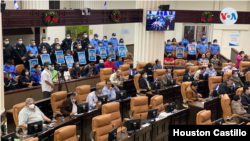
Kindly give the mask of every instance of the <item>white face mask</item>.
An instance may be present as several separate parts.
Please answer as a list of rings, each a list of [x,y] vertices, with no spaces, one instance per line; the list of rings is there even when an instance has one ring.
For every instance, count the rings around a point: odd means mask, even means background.
[[[35,106],[36,105],[32,104],[30,105],[29,106],[29,107],[31,110],[35,108]]]

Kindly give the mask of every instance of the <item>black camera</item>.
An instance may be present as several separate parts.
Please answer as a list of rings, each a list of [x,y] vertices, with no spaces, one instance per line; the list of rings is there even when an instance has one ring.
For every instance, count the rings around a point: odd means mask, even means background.
[[[65,71],[68,71],[68,67],[65,65],[66,66],[55,65],[55,70],[56,70],[62,73]]]

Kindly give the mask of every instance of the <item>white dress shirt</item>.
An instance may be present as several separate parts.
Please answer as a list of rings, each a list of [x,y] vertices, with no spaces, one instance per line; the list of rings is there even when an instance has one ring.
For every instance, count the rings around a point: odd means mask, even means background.
[[[89,94],[88,95],[86,101],[87,102],[89,103],[89,106],[94,107],[96,106],[96,101],[97,103],[98,99],[95,93],[95,91],[94,91]]]
[[[49,92],[53,91],[53,88],[49,85],[46,83],[44,82],[46,81],[50,82],[52,84],[53,83],[52,78],[52,76],[49,70],[44,69],[42,73],[41,74],[41,84],[42,92],[47,91],[45,92]]]
[[[75,103],[76,102],[74,102],[71,100],[73,106],[72,107],[72,113],[77,113],[77,107]]]

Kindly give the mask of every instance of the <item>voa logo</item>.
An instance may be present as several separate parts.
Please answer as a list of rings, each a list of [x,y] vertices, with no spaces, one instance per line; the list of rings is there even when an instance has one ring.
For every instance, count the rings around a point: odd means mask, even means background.
[[[226,8],[225,8],[221,11],[220,15],[220,19],[223,24],[228,25],[232,25],[237,21],[238,17],[238,15],[235,9],[228,7]]]

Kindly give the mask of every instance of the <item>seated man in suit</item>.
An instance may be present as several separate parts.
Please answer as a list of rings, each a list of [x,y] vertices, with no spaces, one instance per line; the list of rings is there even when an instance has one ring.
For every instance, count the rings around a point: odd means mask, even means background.
[[[171,69],[166,69],[166,72],[163,76],[162,74],[161,81],[161,88],[164,89],[164,87],[167,87],[167,80],[172,78],[171,71]]]
[[[248,106],[249,103],[250,105],[250,97],[249,93],[250,95],[250,90],[248,86],[244,86],[243,89],[243,93],[241,95],[241,102],[244,106]]]
[[[238,76],[238,72],[236,71],[232,71],[232,76],[229,78],[232,79],[235,83],[235,90],[237,90],[239,88],[244,86],[244,85],[241,80]]]
[[[110,75],[110,77],[111,83],[116,84],[122,84],[124,80],[124,77],[122,75],[120,70],[117,70],[116,72]]]
[[[227,86],[232,86],[234,82],[233,79],[229,79],[225,81],[220,84],[219,86],[220,90],[219,88],[219,94],[226,94],[227,92]]]
[[[139,85],[140,89],[145,89],[148,91],[142,91],[140,92],[145,94],[146,92],[151,90],[150,83],[147,79],[148,75],[147,77],[147,72],[143,71],[142,70],[141,76],[139,80]]]
[[[193,81],[189,87],[187,88],[186,93],[186,97],[191,100],[195,101],[199,100],[202,101],[203,99],[201,94],[197,92],[198,84],[196,81]]]
[[[102,95],[108,95],[108,100],[111,101],[116,99],[116,92],[119,91],[120,91],[118,87],[113,85],[111,81],[112,80],[106,80],[106,86],[103,87],[102,91]]]
[[[73,92],[70,97],[69,97],[62,102],[62,107],[61,105],[60,111],[63,115],[64,116],[72,116],[76,114],[77,114],[77,103],[78,105],[77,101],[78,97],[78,93],[77,92]]]
[[[247,112],[242,105],[241,101],[241,97],[238,95],[234,95],[233,99],[230,105],[231,105],[232,113],[233,114],[243,115],[247,113]]]
[[[26,130],[28,126],[27,124],[34,122],[40,121],[55,122],[55,120],[52,120],[45,116],[43,112],[36,106],[35,107],[35,102],[33,98],[27,98],[25,102],[25,106],[19,113],[18,118],[19,122],[19,126],[23,128],[23,132],[26,134],[27,134],[27,130]]]
[[[95,89],[97,90],[90,92],[92,93],[88,94],[86,101],[87,102],[89,103],[89,107],[90,106],[93,108],[98,108],[102,105],[99,106],[99,102],[101,101],[98,100],[98,96],[102,96],[102,88],[98,87],[98,88]]]

